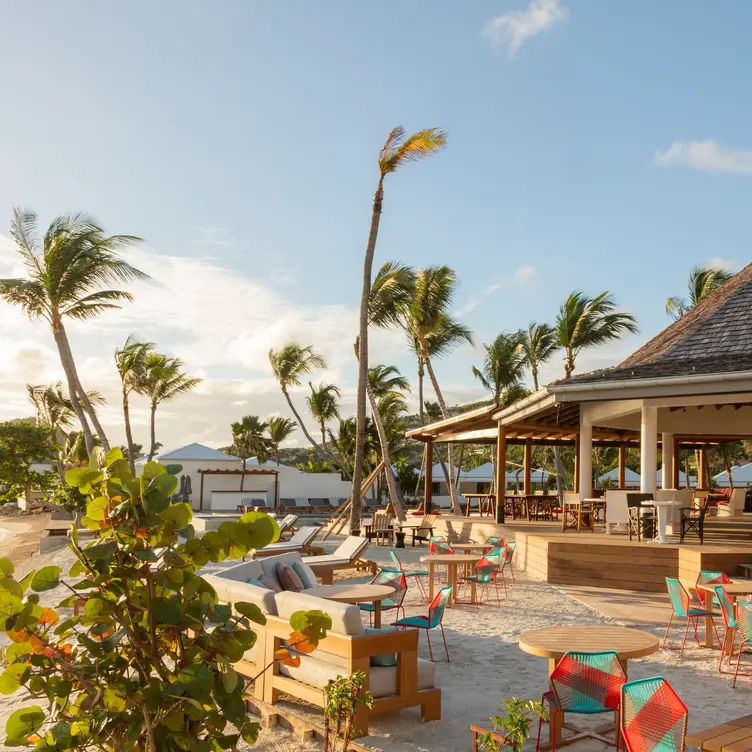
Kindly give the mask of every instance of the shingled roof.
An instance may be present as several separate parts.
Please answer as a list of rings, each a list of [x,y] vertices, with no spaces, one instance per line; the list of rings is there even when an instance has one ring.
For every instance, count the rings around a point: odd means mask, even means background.
[[[752,263],[735,275],[724,285],[671,325],[657,335],[617,366],[573,377],[566,383],[581,383],[748,371],[752,371]]]

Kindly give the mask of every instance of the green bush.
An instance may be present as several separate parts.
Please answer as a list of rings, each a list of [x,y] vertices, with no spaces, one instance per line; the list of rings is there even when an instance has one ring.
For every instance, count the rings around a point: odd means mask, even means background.
[[[49,501],[63,508],[70,513],[85,512],[87,504],[87,498],[78,488],[68,485],[58,484],[54,489],[50,496]]]

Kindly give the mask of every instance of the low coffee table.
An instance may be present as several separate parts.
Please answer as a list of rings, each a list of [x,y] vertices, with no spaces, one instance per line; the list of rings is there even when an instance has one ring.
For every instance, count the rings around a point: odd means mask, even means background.
[[[387,585],[358,584],[350,585],[323,585],[304,590],[304,594],[346,604],[374,603],[374,627],[378,629],[381,625],[381,601],[395,595],[395,589]]]

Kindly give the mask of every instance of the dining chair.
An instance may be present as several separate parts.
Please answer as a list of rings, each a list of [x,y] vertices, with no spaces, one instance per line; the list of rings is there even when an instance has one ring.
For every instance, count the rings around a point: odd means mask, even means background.
[[[401,609],[404,618],[405,614],[403,603],[407,590],[407,581],[404,573],[385,570],[381,570],[372,580],[370,584],[377,585],[385,585],[394,588],[395,593],[380,601],[381,612],[392,610],[396,610],[398,618]],[[375,611],[375,603],[359,604],[360,611],[369,612],[369,622],[372,626],[373,620],[373,614]]]
[[[619,715],[619,734],[628,752],[681,752],[685,750],[688,710],[669,683],[664,677],[653,677],[624,683],[621,688],[621,695]]]
[[[750,674],[740,674],[739,671],[741,659],[743,653],[752,649],[752,602],[748,601],[737,600],[735,614],[735,619],[737,623],[737,627],[741,637],[741,641],[738,652],[732,687],[736,687],[736,682],[739,675],[746,676],[750,676]]]
[[[392,566],[383,568],[386,571],[401,572],[407,578],[414,578],[417,584],[421,594],[421,599],[426,602],[428,601],[422,579],[428,575],[428,572],[423,570],[405,569],[403,565],[394,550],[389,551],[392,562]]]
[[[666,643],[674,616],[687,619],[681,648],[669,647],[670,650],[680,649],[680,657],[683,654],[690,625],[692,626],[697,644],[701,645],[697,631],[697,624],[700,618],[704,618],[711,615],[708,610],[691,606],[691,598],[679,579],[665,577],[672,606],[672,610],[661,647],[666,650]],[[714,621],[713,626],[717,639],[720,641]]]
[[[695,584],[695,588],[701,608],[706,608],[706,598],[709,592],[696,586],[701,585],[705,585],[728,584],[733,582],[725,572],[717,570],[700,570]],[[713,605],[720,608],[720,602],[714,597]]]
[[[466,586],[470,583],[475,583],[476,587],[476,614],[479,610],[479,607],[485,594],[487,600],[490,600],[490,591],[492,584],[495,588],[497,600],[499,608],[501,608],[501,602],[499,592],[499,578],[494,577],[501,565],[502,558],[502,552],[486,554],[475,564],[475,574],[463,577],[460,583]]]
[[[727,665],[730,665],[731,658],[734,653],[734,645],[736,633],[738,626],[736,619],[736,610],[732,601],[722,584],[714,587],[715,593],[715,598],[720,606],[725,628],[725,632],[724,639],[721,643],[718,667],[718,672],[722,673],[722,663],[725,653],[727,658]],[[730,640],[731,645],[730,650],[726,650],[726,644]]]
[[[429,607],[428,616],[413,616],[401,619],[392,625],[404,628],[415,628],[425,630],[429,650],[430,660],[434,662],[430,637],[430,631],[438,627],[441,632],[444,644],[447,662],[450,662],[447,644],[442,622],[445,609],[452,590],[452,585],[441,588],[437,593]]]

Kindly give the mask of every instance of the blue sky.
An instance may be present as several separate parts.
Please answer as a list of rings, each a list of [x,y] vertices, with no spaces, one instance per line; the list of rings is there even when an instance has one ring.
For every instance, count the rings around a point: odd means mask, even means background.
[[[85,381],[114,395],[111,351],[131,330],[152,338],[207,379],[199,394],[164,411],[163,438],[171,446],[185,439],[224,444],[227,423],[245,413],[286,412],[269,374],[265,352],[293,337],[324,352],[331,367],[318,377],[342,383],[348,412],[355,375],[351,346],[378,149],[392,126],[445,128],[450,136],[446,152],[389,177],[376,263],[395,258],[415,265],[450,264],[461,278],[456,307],[481,342],[534,320],[553,320],[560,300],[574,288],[594,294],[608,288],[638,319],[642,334],[582,357],[580,370],[614,363],[665,325],[664,298],[683,291],[689,268],[716,259],[733,270],[748,262],[752,168],[749,86],[752,51],[748,44],[752,6],[743,2],[598,3],[587,0],[379,3],[133,2],[125,4],[70,2],[0,3],[0,87],[6,104],[0,126],[0,233],[15,203],[33,207],[46,222],[57,212],[82,208],[100,219],[108,231],[141,235],[147,242],[131,256],[157,280],[134,291],[137,300],[124,314],[70,329]],[[0,342],[8,355],[0,368],[4,394],[0,418],[24,412],[23,383],[60,377],[50,335],[0,304]],[[463,400],[480,394],[469,371],[481,354],[468,346],[436,366],[451,398]],[[374,357],[396,363],[412,377],[414,368],[398,334],[376,336]],[[0,238],[0,275],[14,272],[10,243]],[[105,416],[115,435],[120,433],[115,406]],[[555,361],[546,376],[559,377],[562,365]]]

